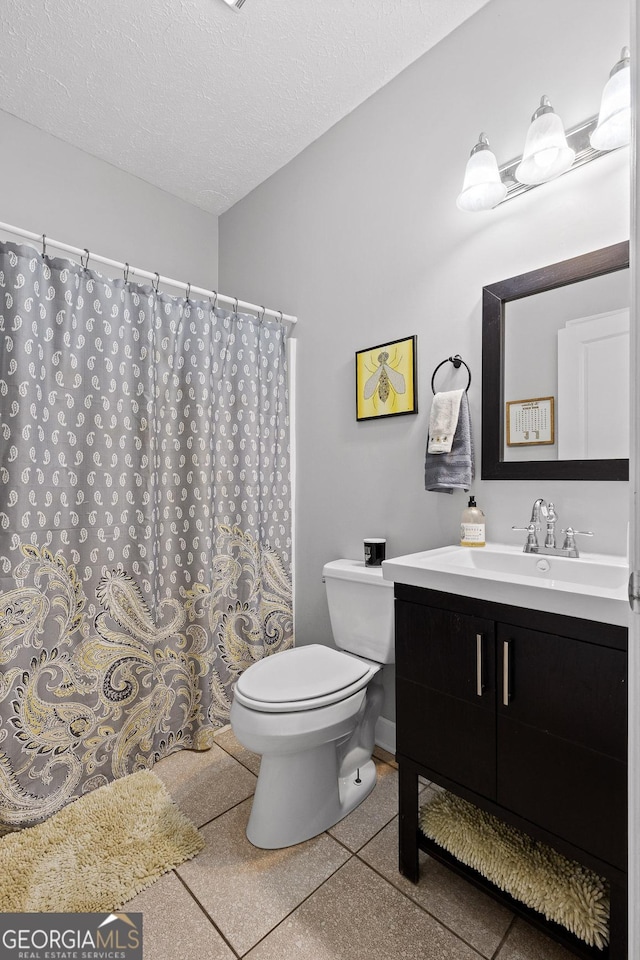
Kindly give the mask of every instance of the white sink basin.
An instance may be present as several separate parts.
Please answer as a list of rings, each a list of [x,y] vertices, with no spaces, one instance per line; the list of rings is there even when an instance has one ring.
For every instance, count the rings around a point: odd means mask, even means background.
[[[617,556],[584,553],[577,559],[525,553],[520,546],[490,543],[483,548],[450,546],[385,560],[382,565],[384,578],[396,582],[455,594],[625,626],[628,622],[629,605],[627,597],[628,565],[625,559]]]

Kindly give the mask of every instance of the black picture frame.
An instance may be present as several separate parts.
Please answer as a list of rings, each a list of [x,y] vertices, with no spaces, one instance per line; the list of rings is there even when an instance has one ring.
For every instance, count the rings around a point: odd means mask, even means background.
[[[356,420],[361,421],[414,414],[418,413],[417,374],[417,335],[412,335],[355,351],[355,380]]]

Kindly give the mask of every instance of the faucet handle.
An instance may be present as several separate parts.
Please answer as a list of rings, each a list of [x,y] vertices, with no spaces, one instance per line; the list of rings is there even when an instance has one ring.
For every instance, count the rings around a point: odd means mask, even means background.
[[[575,530],[571,527],[567,527],[561,531],[565,534],[565,539],[563,549],[569,550],[576,548],[575,537],[578,536],[594,536],[593,531],[581,531]]]
[[[537,538],[537,532],[538,528],[536,524],[532,521],[525,527],[512,526],[512,529],[518,531],[526,531],[528,535],[524,550],[526,552],[538,552],[539,548]]]

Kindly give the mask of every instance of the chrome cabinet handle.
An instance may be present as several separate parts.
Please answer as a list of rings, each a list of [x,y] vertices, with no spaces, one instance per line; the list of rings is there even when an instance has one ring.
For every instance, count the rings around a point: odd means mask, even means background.
[[[482,697],[484,688],[483,681],[483,672],[482,668],[483,652],[483,638],[482,634],[476,634],[476,691],[478,697]]]
[[[509,706],[511,696],[509,688],[510,672],[509,660],[510,650],[510,641],[506,639],[503,643],[503,706]]]

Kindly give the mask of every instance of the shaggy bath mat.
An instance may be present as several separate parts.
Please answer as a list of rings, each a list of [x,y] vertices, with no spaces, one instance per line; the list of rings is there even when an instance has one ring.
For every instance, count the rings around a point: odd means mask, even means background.
[[[546,845],[533,839],[453,794],[441,792],[420,810],[420,827],[424,834],[514,898],[566,928],[589,945],[604,949],[609,939],[608,925],[610,908],[607,882],[578,863],[569,860]]]
[[[145,770],[107,784],[73,802],[41,824],[0,838],[0,911],[8,912],[107,912],[120,907],[172,868],[191,858],[203,848],[204,842],[194,826],[174,803],[162,782],[151,771]]]

